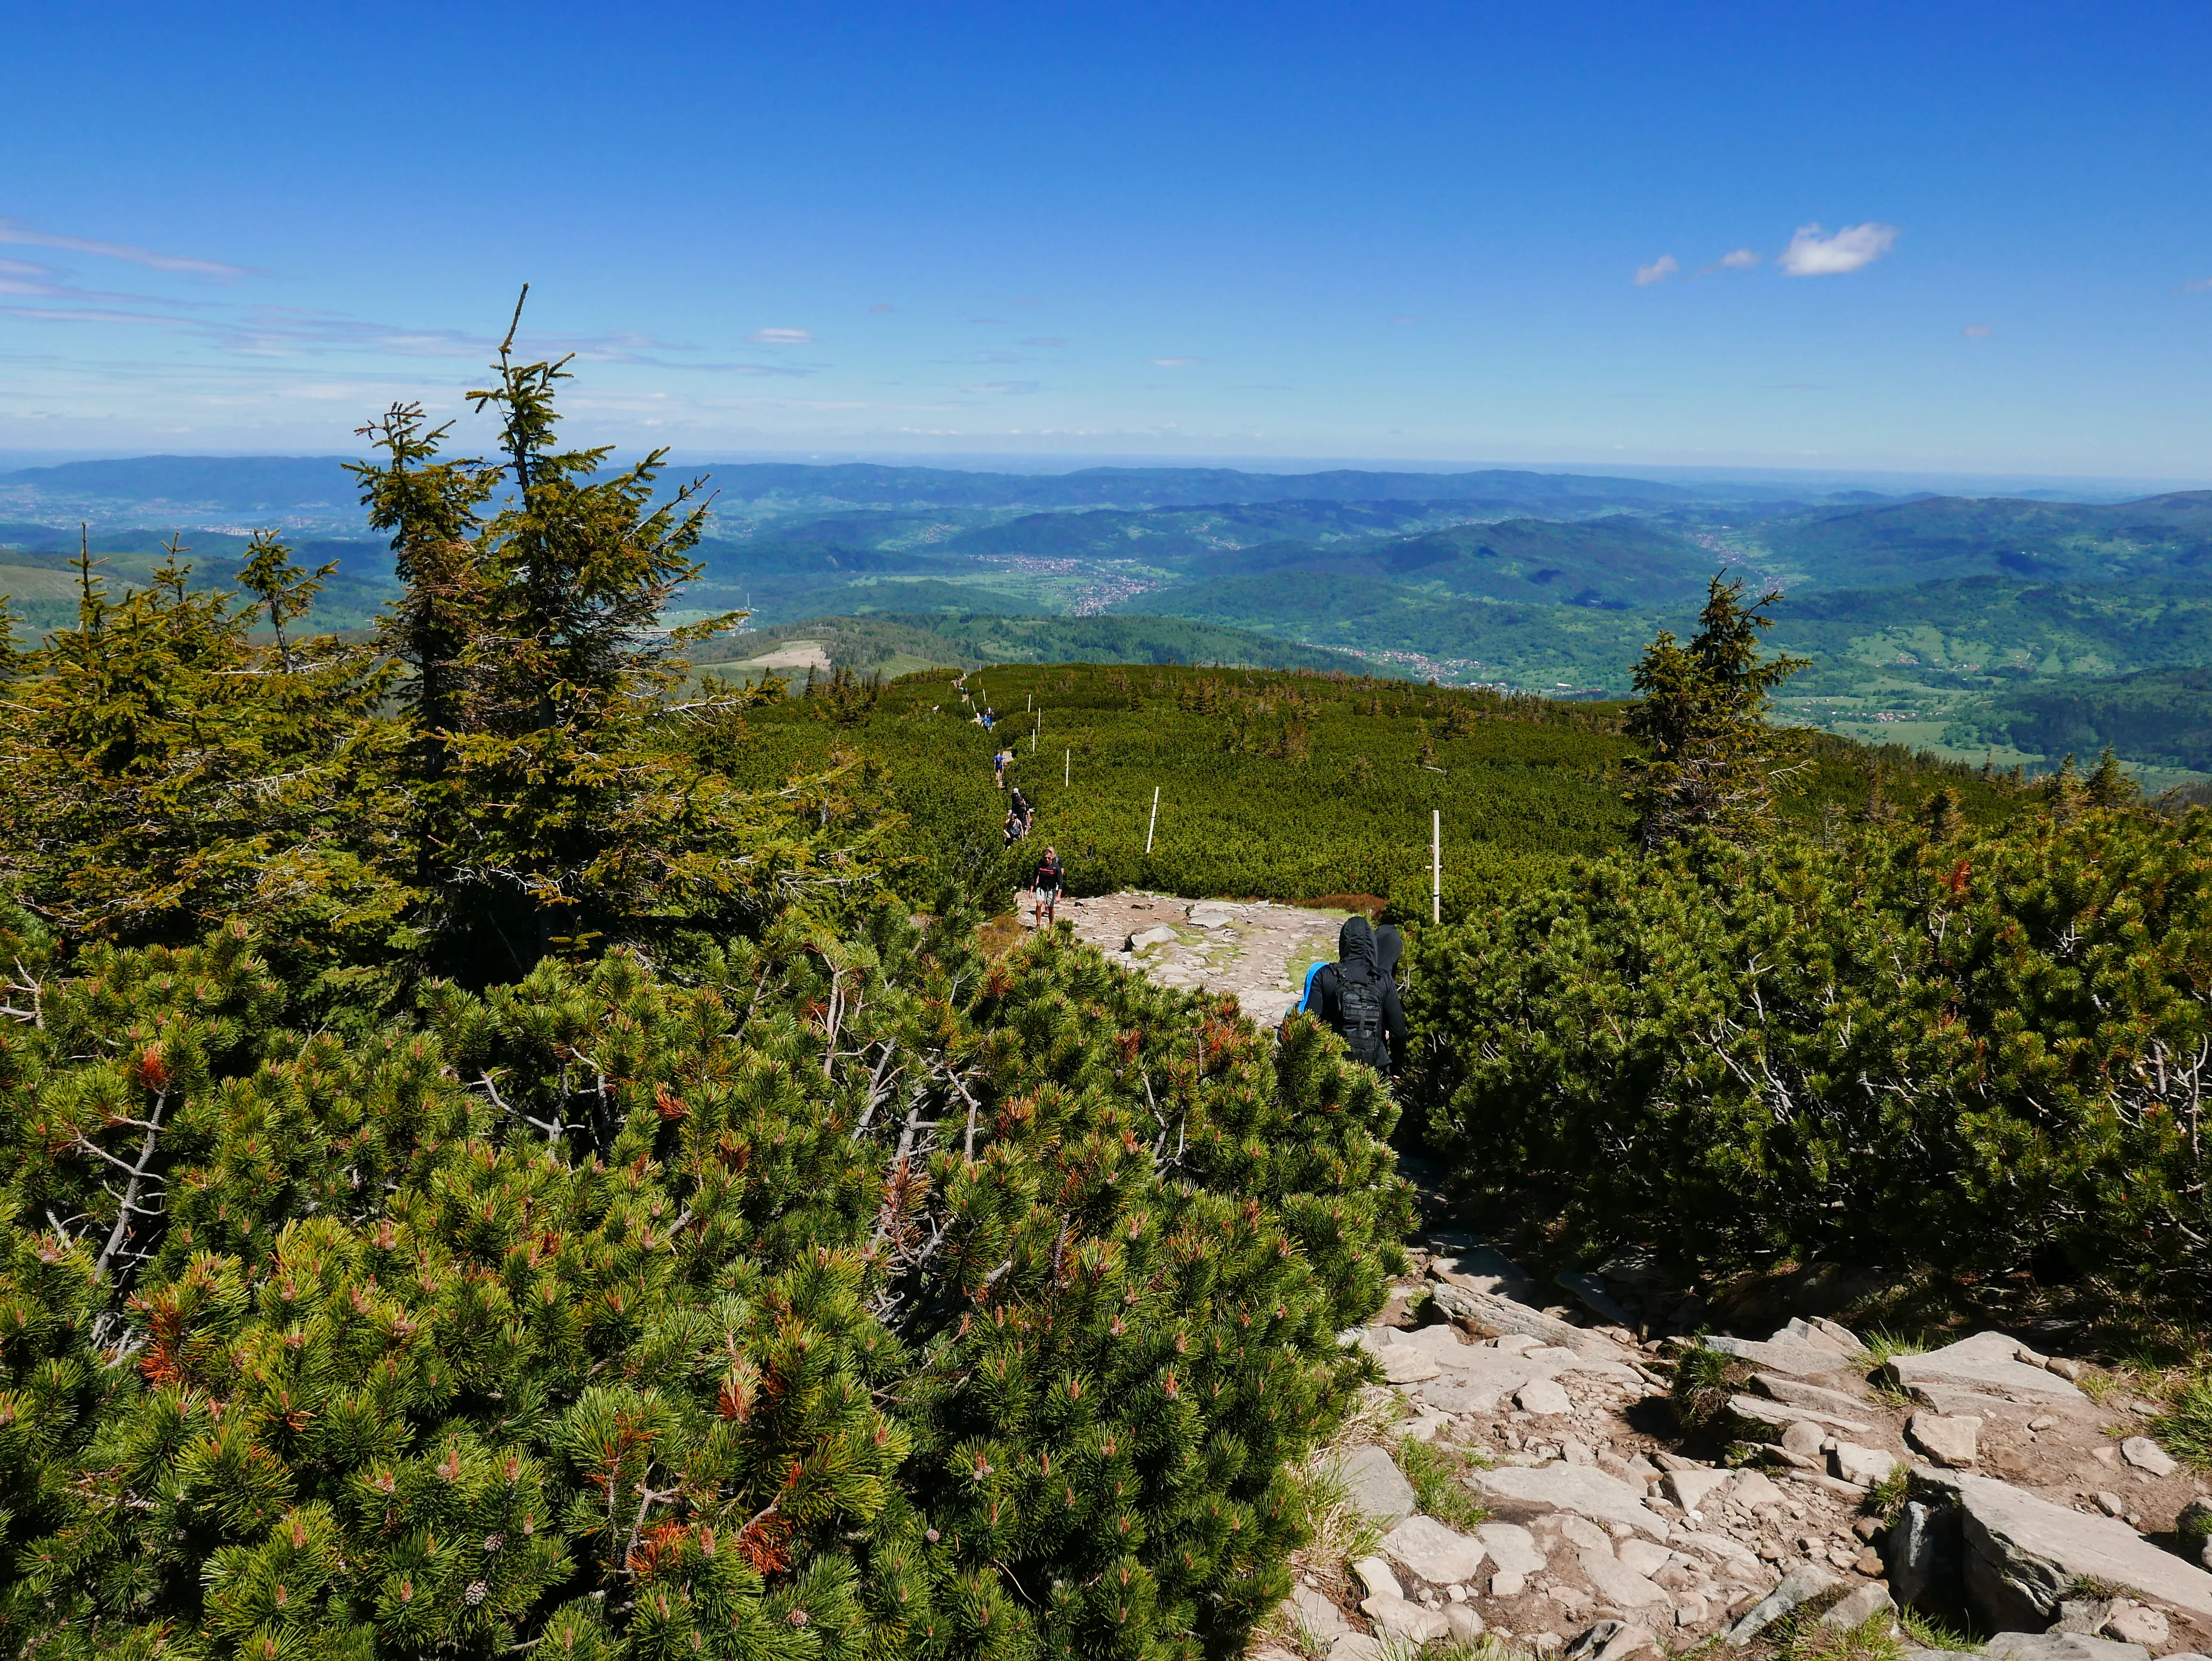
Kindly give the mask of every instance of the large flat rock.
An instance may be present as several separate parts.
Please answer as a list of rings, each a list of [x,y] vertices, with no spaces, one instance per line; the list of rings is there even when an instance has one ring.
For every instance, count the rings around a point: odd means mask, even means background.
[[[2141,1646],[2107,1640],[2081,1634],[2053,1631],[2046,1633],[2002,1632],[1993,1636],[1979,1652],[1996,1661],[2149,1661],[2148,1651]]]
[[[1420,1513],[1405,1518],[1382,1540],[1381,1549],[1385,1557],[1422,1581],[1437,1587],[1473,1580],[1486,1558],[1486,1546],[1480,1539],[1462,1535],[1435,1519]]]
[[[1523,1334],[1585,1354],[1595,1353],[1620,1360],[1628,1353],[1602,1335],[1581,1328],[1508,1298],[1447,1283],[1438,1283],[1433,1294],[1436,1305],[1451,1317],[1490,1335]]]
[[[1644,1505],[1642,1491],[1591,1468],[1559,1464],[1534,1467],[1504,1467],[1475,1474],[1476,1485],[1486,1496],[1496,1502],[1522,1505],[1535,1510],[1565,1512],[1603,1522],[1621,1522],[1657,1540],[1666,1538],[1667,1525]]]
[[[1364,1514],[1392,1524],[1416,1511],[1419,1501],[1413,1488],[1386,1450],[1372,1445],[1357,1449],[1343,1459],[1339,1469],[1349,1499]]]
[[[1585,1548],[1577,1553],[1583,1571],[1601,1601],[1626,1609],[1672,1605],[1671,1595],[1607,1551]]]
[[[1832,1347],[1819,1346],[1790,1338],[1770,1340],[1746,1339],[1711,1334],[1704,1339],[1704,1347],[1749,1361],[1765,1370],[1796,1377],[1819,1375],[1850,1367],[1851,1360]]]
[[[1920,1385],[1968,1391],[2011,1400],[2087,1404],[2087,1397],[2075,1384],[2042,1367],[2018,1359],[2019,1343],[1994,1331],[1983,1332],[1935,1351],[1893,1356],[1885,1369],[1899,1387],[1909,1391]],[[1942,1411],[1947,1404],[1931,1402]]]
[[[2212,1619],[2212,1574],[2159,1549],[2118,1519],[2075,1512],[1994,1478],[1961,1473],[1942,1473],[1929,1479],[1956,1492],[1960,1500],[1967,1593],[1986,1619],[2000,1629],[2041,1628],[2057,1617],[2060,1601],[2078,1581],[2096,1581],[2123,1589],[2131,1597],[2186,1611],[2201,1619]]]

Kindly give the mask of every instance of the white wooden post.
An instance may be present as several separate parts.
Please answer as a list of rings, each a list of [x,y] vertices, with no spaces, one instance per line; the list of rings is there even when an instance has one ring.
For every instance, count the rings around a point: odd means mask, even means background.
[[[1064,750],[1064,789],[1072,784],[1072,748]]]
[[[1146,852],[1148,856],[1152,850],[1154,833],[1156,826],[1160,787],[1156,785],[1152,800],[1151,819],[1148,827]]]
[[[1432,814],[1432,924],[1441,924],[1441,809],[1433,809]]]

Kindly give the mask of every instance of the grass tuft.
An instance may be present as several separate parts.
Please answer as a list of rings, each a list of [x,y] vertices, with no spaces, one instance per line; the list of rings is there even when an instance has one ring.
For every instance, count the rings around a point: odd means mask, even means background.
[[[1754,1369],[1742,1360],[1701,1346],[1681,1350],[1677,1356],[1670,1392],[1672,1409],[1679,1429],[1686,1438],[1723,1430],[1732,1417],[1726,1403],[1747,1383]]]
[[[2151,1431],[2157,1442],[2174,1458],[2199,1470],[2212,1470],[2212,1374],[2201,1374],[2183,1384],[2169,1396],[2166,1410],[2152,1421]]]
[[[1813,1616],[1793,1621],[1778,1637],[1775,1651],[1776,1661],[1901,1661],[1905,1646],[1894,1632],[1892,1616],[1886,1610],[1849,1629],[1826,1624]]]
[[[1897,1617],[1908,1637],[1920,1648],[1954,1652],[1978,1652],[1981,1646],[1980,1641],[1917,1610],[1908,1608],[1899,1611]]]
[[[1414,1490],[1420,1511],[1453,1528],[1465,1530],[1487,1519],[1489,1514],[1463,1481],[1468,1470],[1486,1465],[1487,1461],[1458,1446],[1421,1441],[1409,1435],[1400,1440],[1395,1450],[1395,1460]]]
[[[1870,1487],[1861,1506],[1865,1512],[1880,1518],[1887,1524],[1893,1523],[1903,1512],[1910,1497],[1911,1475],[1907,1466],[1899,1464]]]

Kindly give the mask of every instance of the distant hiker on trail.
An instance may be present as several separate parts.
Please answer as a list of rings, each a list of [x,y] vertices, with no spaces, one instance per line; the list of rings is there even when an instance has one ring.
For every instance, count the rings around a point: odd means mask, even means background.
[[[1338,961],[1317,965],[1310,972],[1304,991],[1294,1012],[1310,1012],[1343,1037],[1352,1058],[1387,1074],[1405,1057],[1411,1032],[1391,973],[1402,950],[1402,937],[1395,928],[1384,929],[1381,943],[1365,917],[1354,914],[1340,930]]]
[[[1002,749],[994,753],[993,759],[994,769],[994,785],[1002,789],[1006,787],[1005,771],[1013,758],[1011,749]]]
[[[1057,900],[1065,884],[1066,872],[1054,846],[1048,846],[1032,873],[1032,888],[1036,927],[1048,926],[1054,920]]]
[[[981,719],[987,730],[994,730],[996,717],[994,708],[987,706],[981,713]]]
[[[1025,837],[1033,827],[1035,809],[1018,786],[1012,787],[1006,821],[1007,846]]]

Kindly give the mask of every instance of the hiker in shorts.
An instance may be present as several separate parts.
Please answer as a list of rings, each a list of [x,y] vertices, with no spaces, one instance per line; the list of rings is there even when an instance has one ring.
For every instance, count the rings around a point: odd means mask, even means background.
[[[994,753],[993,759],[994,769],[994,785],[1003,790],[1006,786],[1005,771],[1013,758],[1011,749],[1002,749]]]
[[[1050,925],[1054,922],[1057,899],[1065,885],[1066,871],[1054,847],[1048,845],[1033,872],[1032,885],[1036,925],[1040,928]]]
[[[1403,938],[1395,928],[1385,929],[1381,943],[1365,917],[1354,914],[1340,929],[1338,961],[1316,965],[1309,973],[1304,994],[1292,1012],[1311,1013],[1341,1036],[1352,1058],[1387,1075],[1406,1057],[1410,1032],[1393,975]]]
[[[1012,788],[1006,824],[1007,846],[1028,836],[1033,825],[1035,809],[1017,785]]]

